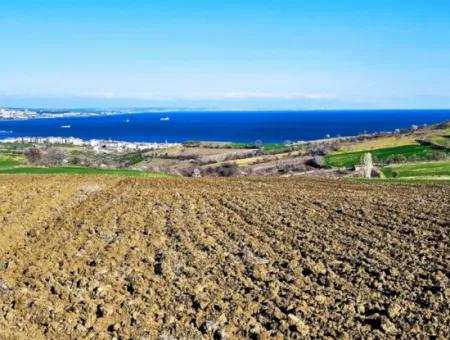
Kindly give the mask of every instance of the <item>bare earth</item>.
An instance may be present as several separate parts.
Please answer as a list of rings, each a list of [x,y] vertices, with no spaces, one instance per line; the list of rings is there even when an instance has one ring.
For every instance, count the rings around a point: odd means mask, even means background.
[[[279,338],[404,338],[437,336],[443,339],[450,337],[450,190],[448,186],[427,186],[372,184],[354,184],[342,181],[304,178],[227,179],[125,179],[110,177],[64,177],[0,176],[0,338],[120,338],[124,339]]]

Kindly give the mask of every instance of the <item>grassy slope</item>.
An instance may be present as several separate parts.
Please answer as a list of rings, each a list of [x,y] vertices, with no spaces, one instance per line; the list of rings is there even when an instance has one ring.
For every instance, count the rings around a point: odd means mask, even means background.
[[[394,177],[398,178],[407,177],[413,177],[436,176],[450,176],[450,161],[436,161],[438,162],[433,162],[410,164],[404,164],[386,167],[381,170],[386,177],[390,178]]]
[[[408,145],[415,144],[415,136],[411,135],[405,136],[390,136],[371,139],[365,141],[352,143],[348,145],[344,145],[340,148],[339,152],[354,152],[371,150],[383,148],[387,148]]]
[[[437,135],[430,138],[430,141],[438,145],[444,146],[445,147],[450,148],[450,135]]]
[[[45,167],[25,166],[26,160],[24,156],[9,154],[0,154],[0,174],[58,174],[103,175],[129,176],[146,177],[167,177],[171,176],[170,174],[150,172],[145,172],[136,170],[120,169],[107,169],[91,168],[71,166],[57,167],[53,167],[49,168]]]
[[[384,148],[370,151],[375,162],[384,162],[394,155],[403,155],[407,159],[411,159],[415,156],[417,160],[425,160],[431,156],[435,150],[432,147],[423,145],[414,145],[407,145],[388,148]],[[366,151],[358,151],[360,152],[338,153],[329,155],[325,158],[327,165],[338,167],[352,167],[353,165],[361,163],[361,159]]]
[[[68,174],[91,175],[107,175],[141,177],[171,177],[172,175],[164,173],[146,172],[135,170],[109,169],[90,168],[80,167],[53,167],[49,168],[43,167],[16,167],[14,168],[6,168],[0,169],[0,174]]]
[[[450,134],[450,128],[440,128],[438,129],[433,129],[417,134],[404,134],[380,137],[349,143],[344,143],[340,148],[339,152],[352,152],[363,151],[407,145],[416,144],[416,139],[428,139],[437,144],[445,146]]]

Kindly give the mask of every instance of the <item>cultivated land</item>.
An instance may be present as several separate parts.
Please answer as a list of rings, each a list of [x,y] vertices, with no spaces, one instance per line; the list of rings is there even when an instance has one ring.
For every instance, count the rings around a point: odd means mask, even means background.
[[[431,126],[414,127],[391,133],[382,133],[349,137],[330,138],[304,143],[266,144],[259,141],[252,143],[209,142],[190,141],[180,144],[155,149],[150,146],[146,149],[138,150],[130,147],[120,148],[106,143],[97,149],[88,145],[76,146],[69,144],[54,144],[39,142],[34,144],[17,142],[0,143],[0,174],[87,174],[147,177],[175,176],[188,177],[294,176],[348,177],[353,178],[362,176],[361,163],[364,155],[370,151],[375,166],[372,176],[379,177],[376,181],[418,181],[422,183],[426,181],[448,183],[447,174],[450,170],[450,122],[445,122]],[[404,176],[401,172],[389,169],[396,166],[401,167],[407,163],[417,163],[418,167],[412,176]],[[432,170],[435,161],[444,161],[438,172]],[[424,162],[430,163],[430,167],[422,165]]]
[[[431,158],[436,149],[431,146],[426,145],[410,144],[412,145],[407,145],[385,148],[355,152],[337,153],[326,156],[326,163],[331,166],[338,167],[351,167],[356,164],[360,164],[365,153],[370,151],[375,162],[388,162],[393,156],[402,156],[406,160],[426,160]],[[440,152],[446,155],[450,155],[450,150],[444,150]]]
[[[386,177],[391,178],[409,178],[432,177],[443,177],[450,180],[450,161],[440,161],[436,162],[415,163],[407,164],[402,164],[390,166],[383,168],[382,171]]]
[[[443,339],[450,335],[450,193],[447,186],[431,186],[350,183],[346,181],[302,178],[168,179],[73,176],[32,176],[2,175],[0,181],[0,338],[168,338],[172,337],[229,339],[242,338],[424,338],[437,336]]]
[[[137,177],[173,177],[173,175],[168,174],[164,173],[152,172],[146,172],[135,170],[106,169],[80,167],[67,166],[63,167],[19,167],[3,169],[0,168],[0,174],[19,174],[30,175],[43,174],[47,175],[52,174],[83,175],[110,175],[114,176]]]

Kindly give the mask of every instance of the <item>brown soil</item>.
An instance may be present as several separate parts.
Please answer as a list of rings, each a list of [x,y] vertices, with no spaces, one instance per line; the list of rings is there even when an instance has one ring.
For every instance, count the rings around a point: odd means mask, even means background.
[[[119,178],[0,176],[0,338],[120,338],[124,339],[215,338],[379,338],[450,337],[450,190],[448,186],[430,186],[363,184],[306,178],[248,179],[124,179]]]

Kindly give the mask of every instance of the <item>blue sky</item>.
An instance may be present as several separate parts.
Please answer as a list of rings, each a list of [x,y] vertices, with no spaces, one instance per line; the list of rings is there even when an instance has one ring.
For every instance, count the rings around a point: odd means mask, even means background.
[[[57,0],[0,1],[0,106],[180,106],[238,108],[307,108],[450,107],[450,1],[446,0],[371,0],[310,1],[294,0],[127,0],[79,0],[75,1]]]

